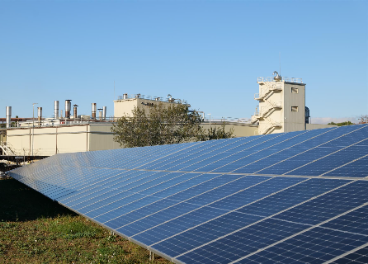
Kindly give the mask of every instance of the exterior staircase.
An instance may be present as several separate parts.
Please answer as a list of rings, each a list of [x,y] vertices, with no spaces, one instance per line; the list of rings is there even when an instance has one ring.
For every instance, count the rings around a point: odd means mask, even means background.
[[[277,128],[283,127],[280,123],[275,123],[270,117],[274,112],[282,109],[282,102],[276,102],[272,99],[272,95],[276,93],[281,92],[283,87],[281,82],[259,82],[260,86],[260,93],[254,95],[255,100],[257,100],[262,103],[260,110],[256,110],[255,114],[251,118],[251,124],[255,125],[260,121],[264,121],[261,123],[267,123],[266,128],[261,131],[258,131],[258,134],[269,134],[273,132]]]

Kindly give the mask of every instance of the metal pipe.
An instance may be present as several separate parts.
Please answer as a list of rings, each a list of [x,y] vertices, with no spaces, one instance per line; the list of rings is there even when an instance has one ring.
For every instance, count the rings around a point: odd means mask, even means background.
[[[7,106],[6,109],[6,128],[12,127],[11,126],[11,122],[12,108],[11,106]]]
[[[59,119],[59,101],[54,101],[54,117],[55,119]]]
[[[42,107],[37,107],[38,111],[38,125],[41,126],[42,112]]]
[[[77,109],[78,105],[76,104],[75,104],[73,109],[73,113],[74,119],[77,119],[78,117],[77,113]]]
[[[103,119],[106,120],[107,108],[106,106],[103,106],[103,112],[102,116],[103,114]]]
[[[96,119],[96,114],[97,104],[95,103],[90,104],[92,105],[92,119]]]
[[[102,119],[103,114],[102,116],[102,110],[104,109],[98,109],[99,111],[99,120],[103,120]]]
[[[73,100],[65,100],[65,118],[70,118],[71,102]]]

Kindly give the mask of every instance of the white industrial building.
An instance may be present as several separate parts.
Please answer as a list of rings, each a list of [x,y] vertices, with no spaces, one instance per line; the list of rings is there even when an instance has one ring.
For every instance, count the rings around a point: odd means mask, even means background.
[[[253,124],[258,123],[258,134],[262,135],[266,134],[286,132],[305,130],[306,128],[305,95],[305,85],[300,78],[283,79],[277,72],[274,72],[275,78],[258,78],[259,89],[259,93],[255,94],[255,98],[259,103],[258,111],[252,117],[251,121]]]
[[[134,107],[143,108],[147,111],[155,104],[160,103],[167,105],[174,103],[184,103],[171,97],[164,101],[160,98],[144,98],[139,94],[132,96],[125,94],[114,101],[114,117],[110,119],[106,117],[106,106],[98,110],[96,103],[92,103],[91,116],[78,116],[76,104],[71,115],[71,100],[66,100],[64,118],[61,110],[59,116],[59,101],[54,101],[54,118],[42,118],[42,107],[38,107],[38,118],[17,123],[17,127],[10,127],[11,109],[7,108],[7,128],[0,133],[0,146],[12,155],[27,156],[49,156],[60,153],[80,152],[121,148],[119,144],[113,141],[113,134],[111,130],[113,122],[124,115],[130,115]],[[305,84],[299,79],[283,79],[275,72],[277,76],[273,78],[258,78],[259,93],[254,96],[259,103],[259,109],[252,117],[250,123],[228,122],[225,130],[233,129],[235,137],[250,136],[254,135],[286,132],[322,128],[331,126],[325,125],[316,125],[306,124],[305,105]],[[203,122],[204,128],[218,126],[218,122]],[[97,110],[101,111],[97,117]]]

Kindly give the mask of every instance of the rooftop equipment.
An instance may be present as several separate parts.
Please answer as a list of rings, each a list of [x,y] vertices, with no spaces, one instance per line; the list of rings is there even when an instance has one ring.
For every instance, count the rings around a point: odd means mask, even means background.
[[[54,101],[54,117],[55,119],[59,119],[59,101],[55,100],[57,101]]]
[[[11,126],[11,122],[12,108],[11,106],[7,106],[6,109],[6,128],[12,127]]]
[[[99,112],[99,120],[102,120],[102,110],[104,109],[101,108],[96,110],[100,111]]]
[[[78,117],[77,113],[77,109],[78,105],[76,104],[74,105],[73,106],[73,115],[74,119],[77,119]]]
[[[38,113],[38,125],[41,126],[42,112],[42,107],[37,107]]]
[[[277,73],[279,72],[275,71],[274,70],[273,75],[277,75],[274,77],[275,82],[276,80],[277,82],[282,80],[282,76]]]
[[[107,108],[106,106],[103,106],[102,110],[103,110],[102,114],[103,118],[103,120],[106,120],[106,116]]]
[[[310,124],[310,109],[307,107],[305,107],[305,122],[306,124]]]
[[[126,94],[123,94],[123,99],[128,99],[128,94],[124,93]]]
[[[65,100],[65,118],[70,118],[71,105],[71,101],[73,100]]]
[[[91,104],[92,108],[92,118],[90,119],[96,119],[96,114],[97,104],[95,103],[93,103]]]

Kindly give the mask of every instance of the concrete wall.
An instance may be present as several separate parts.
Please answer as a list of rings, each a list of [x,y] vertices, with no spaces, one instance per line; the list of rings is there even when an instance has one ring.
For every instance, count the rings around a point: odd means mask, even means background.
[[[46,127],[34,129],[33,155],[46,156],[51,156],[57,153],[67,153],[114,149],[121,148],[119,144],[113,141],[113,134],[111,130],[112,123],[92,123],[88,125],[82,125],[58,127]],[[16,155],[32,155],[32,128],[7,129],[7,145],[14,151]],[[234,130],[234,137],[244,137],[258,135],[258,127],[255,127],[243,124],[230,124],[225,125],[225,131]],[[307,130],[331,127],[336,126],[313,124],[307,124]],[[220,124],[203,123],[203,128],[207,129],[213,127],[221,128]]]
[[[89,144],[88,139],[89,129],[89,125],[80,125],[78,126],[52,127],[34,128],[34,136],[32,137],[33,132],[32,128],[22,129],[23,128],[15,129],[11,129],[7,130],[7,145],[18,155],[32,155],[32,138],[33,140],[33,155],[46,156],[50,156],[59,153],[82,152],[89,151]]]
[[[12,149],[15,154],[20,155],[31,155],[31,134],[32,130],[30,129],[8,129],[7,132],[7,146]]]
[[[306,130],[320,129],[325,128],[337,127],[336,125],[332,125],[318,124],[306,124]]]
[[[91,124],[90,126],[89,143],[89,149],[90,151],[101,150],[114,149],[121,148],[120,144],[116,142],[113,141],[113,134],[111,131],[112,124],[110,123],[106,123],[102,124]]]
[[[119,118],[126,115],[130,117],[132,117],[132,110],[136,107],[146,110],[145,111],[148,115],[152,106],[146,104],[161,104],[165,106],[166,107],[170,105],[177,104],[175,103],[171,103],[164,101],[157,101],[145,99],[137,98],[133,98],[131,99],[127,99],[115,100],[114,103],[114,116],[115,118]]]
[[[132,111],[136,106],[137,108],[137,99],[133,98],[135,99],[129,99],[115,100],[114,103],[114,117],[119,118],[123,116],[127,115],[131,117],[132,115]]]
[[[258,127],[251,126],[243,124],[227,124],[225,127],[225,131],[228,132],[229,132],[232,128],[234,132],[233,135],[235,137],[244,137],[256,135],[258,134]],[[205,129],[209,129],[210,127],[217,128],[221,128],[221,125],[212,124],[208,123],[205,123],[201,126]]]
[[[283,114],[284,116],[282,120],[283,124],[283,131],[285,132],[298,131],[305,130],[305,84],[293,83],[286,83],[285,81],[283,91],[284,101]],[[296,107],[298,108],[297,112],[292,111],[292,107]]]

